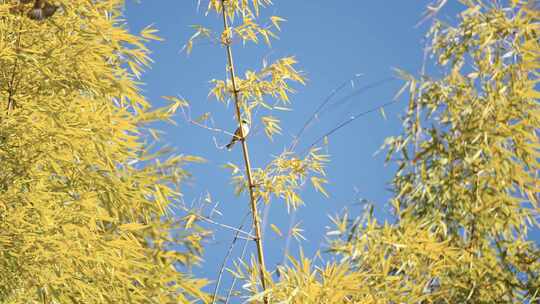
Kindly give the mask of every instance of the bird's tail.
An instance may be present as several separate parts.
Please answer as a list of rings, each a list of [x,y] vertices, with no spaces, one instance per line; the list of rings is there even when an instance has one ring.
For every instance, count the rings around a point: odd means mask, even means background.
[[[236,142],[237,141],[233,139],[230,143],[226,145],[226,148],[229,150],[231,150],[233,146]]]

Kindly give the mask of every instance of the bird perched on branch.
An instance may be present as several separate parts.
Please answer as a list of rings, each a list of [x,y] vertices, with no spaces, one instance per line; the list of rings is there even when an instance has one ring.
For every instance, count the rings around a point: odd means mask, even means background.
[[[237,141],[241,140],[247,136],[250,130],[249,122],[247,120],[243,119],[241,120],[241,124],[242,132],[239,126],[238,128],[237,128],[229,144],[225,145],[228,150],[231,150],[233,146]],[[244,136],[242,139],[242,135]]]
[[[27,13],[27,15],[30,19],[35,20],[42,20],[46,19],[50,17],[56,12],[59,7],[50,3],[45,0],[35,0],[33,8]],[[26,0],[21,0],[21,3],[27,3],[30,1]]]

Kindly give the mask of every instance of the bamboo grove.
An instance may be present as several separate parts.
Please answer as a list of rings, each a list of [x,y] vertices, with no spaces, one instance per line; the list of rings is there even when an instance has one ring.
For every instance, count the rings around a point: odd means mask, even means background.
[[[146,28],[138,35],[129,34],[121,14],[125,2],[119,0],[97,1],[70,0],[53,2],[4,0],[0,2],[0,204],[0,303],[176,303],[207,298],[201,290],[207,281],[192,278],[182,267],[198,262],[202,248],[199,242],[206,232],[197,228],[185,229],[184,224],[173,216],[180,198],[178,187],[187,174],[181,167],[187,162],[200,161],[195,157],[180,155],[161,155],[148,145],[156,140],[149,136],[148,122],[168,120],[180,104],[176,101],[166,108],[154,109],[140,92],[138,78],[151,59],[144,43],[158,38],[154,28]]]
[[[260,10],[273,3],[268,0],[257,1],[225,0],[208,0],[207,13],[215,13],[223,19],[223,28],[214,30],[201,26],[194,26],[196,30],[186,44],[185,49],[189,55],[197,41],[201,38],[219,42],[226,50],[226,70],[229,77],[224,80],[212,79],[213,87],[209,94],[225,104],[230,101],[234,102],[235,114],[239,127],[242,120],[251,122],[252,126],[256,123],[260,123],[269,139],[281,133],[280,121],[274,113],[289,111],[291,103],[289,96],[295,90],[290,86],[291,82],[305,84],[304,76],[295,68],[296,62],[294,57],[280,58],[269,64],[264,59],[261,70],[246,70],[243,77],[238,76],[234,64],[235,59],[232,50],[235,40],[244,44],[263,42],[270,45],[272,39],[277,38],[276,32],[281,29],[280,24],[286,20],[278,16],[270,16],[265,25],[259,24]],[[324,168],[329,158],[318,148],[313,148],[304,155],[299,155],[288,149],[269,161],[265,167],[253,169],[249,158],[247,138],[240,133],[245,171],[236,164],[229,162],[224,166],[231,170],[233,186],[236,194],[248,193],[252,217],[253,230],[255,234],[254,238],[257,248],[257,261],[250,264],[240,260],[243,266],[239,268],[236,277],[243,279],[241,272],[246,271],[253,280],[249,285],[249,293],[256,294],[262,292],[261,302],[270,303],[265,294],[267,285],[271,281],[271,277],[265,265],[263,243],[260,224],[259,207],[261,203],[268,204],[274,201],[283,201],[288,209],[299,207],[303,202],[298,193],[306,183],[310,183],[319,191],[326,195],[323,185],[326,181]],[[213,303],[220,299],[220,295],[213,295]],[[280,231],[274,224],[274,230]]]
[[[263,256],[269,246],[260,233],[260,206],[279,203],[288,209],[302,207],[301,190],[309,184],[327,198],[325,169],[330,159],[319,146],[300,154],[295,151],[296,142],[276,157],[268,156],[264,165],[254,167],[249,158],[249,139],[241,129],[236,153],[242,153],[243,164],[227,163],[234,192],[251,207],[253,238],[258,250],[228,270],[243,283],[235,300],[256,303],[540,303],[540,250],[529,234],[538,227],[540,180],[539,108],[540,13],[534,0],[460,0],[464,8],[455,25],[435,21],[427,34],[433,64],[441,74],[433,77],[400,72],[408,102],[404,110],[402,134],[384,140],[388,161],[398,166],[392,182],[391,221],[377,220],[370,207],[362,214],[345,213],[331,218],[334,228],[319,259],[291,255],[288,264],[268,269]],[[228,301],[223,293],[208,294],[209,280],[193,277],[189,267],[202,262],[203,242],[210,232],[198,225],[204,215],[186,211],[182,203],[182,184],[190,175],[183,167],[188,163],[204,161],[200,158],[159,149],[160,139],[150,123],[173,121],[176,110],[190,107],[186,100],[168,96],[169,106],[157,108],[141,93],[141,75],[151,62],[147,42],[161,39],[151,26],[134,35],[127,30],[123,0],[0,0],[0,303],[216,303]],[[271,0],[207,0],[206,13],[223,19],[222,27],[212,29],[198,25],[184,48],[190,54],[202,38],[218,43],[214,51],[223,57],[226,79],[212,79],[210,96],[221,102],[240,127],[242,119],[261,126],[269,140],[281,133],[279,112],[291,110],[293,87],[307,83],[293,56],[263,61],[260,69],[240,71],[234,68],[234,46],[260,42],[270,45],[286,19],[263,14]]]
[[[391,201],[396,223],[379,223],[369,212],[359,216],[348,214],[334,218],[336,238],[329,241],[328,249],[333,261],[321,265],[302,256],[280,271],[282,279],[270,286],[269,296],[272,302],[303,303],[537,303],[540,299],[540,249],[528,235],[529,230],[538,227],[540,181],[538,128],[540,124],[538,70],[540,66],[539,21],[540,13],[531,1],[513,1],[504,5],[490,1],[473,0],[461,2],[466,6],[456,27],[436,21],[428,35],[432,43],[430,47],[435,63],[443,72],[443,76],[435,79],[424,75],[419,79],[404,73],[410,99],[404,122],[404,134],[385,140],[389,160],[399,165],[393,181],[394,197]]]

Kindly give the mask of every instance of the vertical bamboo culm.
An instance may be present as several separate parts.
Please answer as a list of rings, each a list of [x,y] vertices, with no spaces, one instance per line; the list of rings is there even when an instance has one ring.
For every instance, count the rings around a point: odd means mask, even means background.
[[[257,249],[259,273],[261,284],[263,291],[266,291],[266,284],[265,275],[266,271],[261,233],[260,221],[258,213],[257,203],[254,192],[254,184],[251,169],[248,148],[243,132],[243,128],[241,126],[242,122],[240,101],[238,95],[233,57],[230,42],[230,36],[224,43],[227,54],[228,68],[232,84],[234,101],[235,101],[236,117],[238,122],[242,140],[241,139],[244,160],[246,169],[250,199],[250,203],[253,225],[255,232],[255,241]],[[230,29],[225,7],[227,0],[221,0],[224,30],[225,35],[228,35]],[[264,303],[269,303],[266,295],[264,298]]]

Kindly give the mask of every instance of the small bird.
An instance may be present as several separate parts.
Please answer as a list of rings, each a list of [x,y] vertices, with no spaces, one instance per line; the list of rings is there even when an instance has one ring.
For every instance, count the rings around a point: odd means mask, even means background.
[[[50,17],[56,12],[59,7],[59,6],[51,4],[48,2],[44,0],[35,0],[33,8],[27,14],[30,19],[35,20],[43,20]]]
[[[238,141],[243,139],[242,136],[242,132],[245,139],[247,136],[250,130],[249,122],[247,120],[243,119],[241,121],[241,126],[242,130],[241,132],[240,127],[236,129],[236,130],[229,144],[225,145],[228,150],[231,150],[234,144]]]

